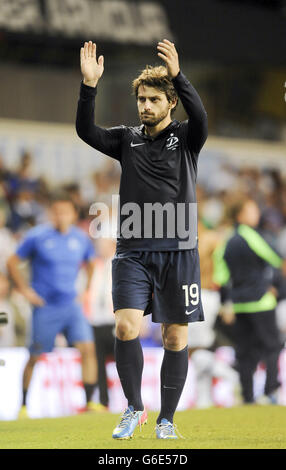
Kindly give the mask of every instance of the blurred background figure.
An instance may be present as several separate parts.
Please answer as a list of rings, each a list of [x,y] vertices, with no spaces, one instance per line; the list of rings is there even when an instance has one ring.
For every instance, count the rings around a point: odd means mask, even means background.
[[[3,326],[1,324],[0,335],[0,347],[11,347],[17,345],[16,338],[15,317],[14,319],[15,310],[9,298],[9,282],[8,278],[4,275],[0,273],[0,311],[6,313],[8,317],[8,323]]]
[[[16,168],[16,171],[10,174],[9,183],[9,194],[12,199],[20,192],[24,190],[27,190],[32,193],[35,194],[39,188],[38,187],[39,182],[37,177],[35,175],[33,167],[33,158],[31,153],[25,150],[21,155],[18,168]]]
[[[7,276],[0,272],[0,311],[6,313],[8,317],[8,323],[0,328],[0,348],[14,347],[26,345],[27,331],[27,324],[30,318],[31,312],[29,306],[25,300],[15,289],[11,288],[11,284]]]
[[[7,222],[9,218],[10,212],[9,204],[5,199],[2,193],[2,197],[0,197],[0,272],[4,274],[7,273],[7,268],[6,264],[9,257],[15,250],[16,246],[16,240],[15,238],[7,226]],[[0,189],[1,192],[1,186]]]
[[[206,408],[214,405],[212,388],[214,379],[222,378],[230,381],[233,385],[233,390],[237,391],[239,381],[237,372],[231,366],[217,359],[215,352],[218,346],[223,345],[218,342],[215,326],[220,309],[220,296],[217,287],[213,281],[213,254],[215,250],[222,242],[225,237],[226,230],[222,228],[211,229],[206,227],[200,218],[198,227],[199,243],[199,247],[201,271],[202,301],[205,314],[205,321],[200,324],[189,324],[189,331],[188,340],[189,354],[194,367],[196,379],[196,408]]]
[[[84,316],[80,305],[77,301],[76,281],[81,265],[85,263],[88,274],[88,289],[94,266],[94,249],[90,240],[84,232],[74,226],[77,216],[76,207],[68,195],[62,193],[55,196],[50,207],[50,224],[41,225],[28,231],[25,238],[20,243],[15,254],[8,259],[8,268],[12,279],[22,294],[33,306],[31,343],[30,348],[30,357],[24,370],[23,379],[23,399],[19,417],[28,417],[26,402],[27,395],[35,364],[43,352],[51,352],[54,347],[56,336],[60,333],[64,334],[69,345],[73,345],[80,351],[82,363],[82,379],[86,396],[87,410],[93,410],[93,404],[91,399],[97,378],[96,361],[91,328]],[[29,261],[31,270],[31,285],[28,284],[19,267],[24,259]]]
[[[90,282],[90,287],[87,296],[85,308],[90,324],[92,325],[96,350],[98,369],[99,402],[98,411],[104,410],[108,410],[109,403],[106,364],[107,359],[114,360],[114,350],[115,332],[114,334],[115,320],[111,292],[111,264],[115,251],[116,243],[115,239],[109,238],[101,237],[96,240],[96,250],[97,256],[95,262],[95,267],[93,275]]]
[[[233,324],[233,337],[244,402],[251,403],[255,401],[253,385],[253,376],[259,362],[264,361],[266,368],[265,397],[256,399],[261,402],[277,403],[280,383],[278,379],[278,358],[283,345],[277,326],[275,310],[277,303],[277,270],[283,267],[283,258],[266,242],[257,229],[260,218],[260,210],[255,200],[238,194],[236,200],[229,208],[229,215],[234,223],[233,233],[231,233],[224,245],[218,247],[214,253],[215,263],[214,281],[221,286],[222,314],[228,324]]]
[[[13,232],[20,232],[28,229],[37,224],[44,222],[44,212],[47,205],[47,191],[46,184],[43,178],[36,177],[33,165],[33,158],[31,153],[27,151],[24,151],[20,159],[19,166],[16,171],[11,173],[7,184],[8,196],[10,202],[11,210],[9,221],[9,226]]]

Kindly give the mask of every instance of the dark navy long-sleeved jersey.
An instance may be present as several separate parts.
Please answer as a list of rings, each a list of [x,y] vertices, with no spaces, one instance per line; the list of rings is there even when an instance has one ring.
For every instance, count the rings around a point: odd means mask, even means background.
[[[196,248],[197,237],[193,237],[191,244],[182,245],[178,242],[191,238],[185,235],[188,232],[197,233],[196,210],[196,195],[195,186],[199,153],[207,137],[207,117],[205,109],[197,92],[181,71],[173,81],[174,86],[188,116],[188,120],[181,122],[174,120],[161,132],[154,139],[144,134],[144,125],[133,127],[120,126],[111,128],[102,128],[94,124],[95,97],[98,89],[81,84],[80,95],[77,112],[76,129],[80,138],[95,149],[119,161],[122,169],[119,193],[120,201],[119,214],[120,220],[117,244],[117,251],[133,250],[140,251],[169,251],[192,248]],[[154,228],[149,227],[150,214],[149,209],[155,205],[166,209],[163,213],[163,229],[157,233]],[[127,233],[128,218],[133,214],[133,219],[138,225],[138,216],[140,211],[139,232],[137,227]],[[178,230],[184,211],[186,233]],[[182,203],[179,213],[174,216],[171,206],[177,209],[178,203]],[[169,221],[173,222],[175,216],[175,231],[168,225]],[[155,212],[150,216],[155,225]],[[161,223],[159,217],[156,223]],[[149,218],[146,224],[147,213]]]

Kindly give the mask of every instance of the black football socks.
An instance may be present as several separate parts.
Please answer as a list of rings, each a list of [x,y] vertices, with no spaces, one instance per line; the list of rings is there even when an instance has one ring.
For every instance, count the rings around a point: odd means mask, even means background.
[[[162,418],[164,418],[173,424],[173,417],[180,399],[186,380],[188,369],[188,347],[186,346],[183,350],[179,351],[164,350],[164,355],[161,368],[161,410],[157,420],[157,424],[160,424]]]
[[[86,403],[89,403],[91,401],[93,394],[94,391],[97,384],[93,383],[94,384],[84,383],[83,386],[85,391],[86,399]]]
[[[22,401],[22,406],[26,406],[27,402],[26,404],[27,400],[27,396],[28,390],[24,389],[23,388]]]
[[[119,340],[116,336],[115,343],[115,357],[116,365],[121,384],[126,398],[128,401],[128,406],[133,406],[134,410],[139,411],[143,411],[144,407],[141,395],[141,386],[143,367],[144,363],[142,347],[138,336],[134,339],[126,341]]]

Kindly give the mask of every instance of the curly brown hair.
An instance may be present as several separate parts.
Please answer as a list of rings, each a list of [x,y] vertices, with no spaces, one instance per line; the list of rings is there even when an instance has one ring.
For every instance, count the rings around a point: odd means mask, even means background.
[[[168,72],[166,66],[153,66],[147,65],[145,69],[141,71],[139,76],[133,80],[132,85],[132,90],[137,99],[139,86],[142,85],[153,87],[165,93],[168,101],[171,102],[178,101],[178,96],[173,84],[172,79],[168,76]],[[178,104],[172,109],[173,112]]]

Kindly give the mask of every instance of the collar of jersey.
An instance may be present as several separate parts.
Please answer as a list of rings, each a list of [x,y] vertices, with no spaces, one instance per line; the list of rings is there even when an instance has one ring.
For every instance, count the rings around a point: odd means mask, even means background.
[[[74,225],[71,225],[68,230],[68,231],[63,233],[58,230],[52,223],[48,223],[46,224],[50,229],[50,230],[54,232],[56,234],[63,237],[65,236],[69,236],[72,233]]]
[[[142,124],[139,128],[139,132],[141,136],[144,140],[151,141],[157,140],[165,136],[171,129],[177,125],[178,121],[174,120],[158,134],[154,137],[151,137],[145,134],[144,131],[144,124]]]

